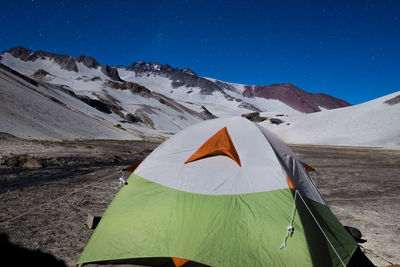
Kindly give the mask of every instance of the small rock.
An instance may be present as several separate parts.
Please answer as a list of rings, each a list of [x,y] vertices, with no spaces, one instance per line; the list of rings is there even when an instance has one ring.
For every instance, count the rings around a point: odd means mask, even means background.
[[[13,155],[9,154],[11,155],[7,157],[5,157],[4,162],[5,160],[5,165],[8,167],[17,168],[22,166],[28,159],[29,158],[25,155]]]
[[[34,158],[31,158],[27,160],[22,166],[24,168],[41,168],[43,167],[42,163],[38,160]]]
[[[142,122],[140,118],[137,116],[133,114],[129,113],[128,112],[125,116],[125,118],[127,121],[127,122],[131,123],[135,123]]]
[[[264,121],[268,119],[267,117],[260,116],[260,113],[258,112],[254,112],[250,113],[242,114],[241,116],[248,119],[249,120],[255,122],[260,122]]]
[[[283,121],[277,118],[271,118],[269,119],[272,124],[274,124],[278,125],[282,123],[283,123]]]
[[[122,158],[118,156],[113,156],[113,161],[112,159],[113,163],[117,163],[122,161]]]

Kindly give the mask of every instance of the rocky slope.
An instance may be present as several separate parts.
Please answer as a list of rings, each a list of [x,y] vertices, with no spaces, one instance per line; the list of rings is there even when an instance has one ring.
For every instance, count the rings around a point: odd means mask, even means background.
[[[49,84],[32,79],[11,69],[4,65],[0,64],[0,119],[1,131],[20,137],[32,139],[75,139],[79,138],[90,139],[147,139],[151,140],[156,139],[164,134],[147,127],[144,123],[140,122],[133,124],[123,124],[120,111],[116,105],[77,94],[63,86]]]

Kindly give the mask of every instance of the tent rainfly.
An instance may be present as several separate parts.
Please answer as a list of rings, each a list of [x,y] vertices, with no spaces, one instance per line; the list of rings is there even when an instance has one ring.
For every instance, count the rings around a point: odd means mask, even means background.
[[[151,153],[133,172],[112,201],[80,257],[78,264],[85,266],[101,266],[105,265],[122,266],[220,266],[224,267],[241,266],[357,266],[358,245],[329,208],[307,172],[313,168],[303,164],[295,154],[273,134],[247,119],[235,118],[209,120],[187,128],[167,140]]]

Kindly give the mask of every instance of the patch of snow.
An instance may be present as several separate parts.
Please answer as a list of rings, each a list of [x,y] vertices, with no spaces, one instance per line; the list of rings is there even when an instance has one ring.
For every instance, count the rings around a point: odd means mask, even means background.
[[[289,114],[285,119],[286,122],[279,125],[272,125],[267,121],[259,123],[264,127],[273,132],[287,143],[300,144],[330,145],[347,146],[356,146],[379,147],[400,148],[400,105],[388,105],[383,102],[392,98],[400,93],[400,91],[395,93],[367,102],[358,105],[308,114]]]

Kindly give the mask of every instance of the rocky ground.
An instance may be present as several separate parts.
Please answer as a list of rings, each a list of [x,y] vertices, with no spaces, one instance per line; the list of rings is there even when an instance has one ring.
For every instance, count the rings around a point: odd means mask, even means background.
[[[156,147],[156,143],[125,141],[95,140],[86,140],[62,142],[29,141],[2,134],[0,138],[0,244],[2,251],[19,251],[31,266],[35,258],[54,266],[74,266],[93,230],[89,230],[85,225],[88,212],[103,212],[119,188],[118,181],[121,168],[144,157]],[[292,146],[292,148],[304,161],[318,170],[316,181],[323,195],[334,212],[344,224],[359,228],[367,242],[362,244],[368,257],[377,265],[382,266],[400,262],[400,221],[400,209],[398,192],[400,188],[400,150],[393,150],[308,146]]]
[[[315,180],[323,196],[334,213],[344,225],[353,226],[360,230],[367,242],[362,244],[365,249],[365,253],[373,263],[379,266],[386,266],[390,264],[400,263],[400,197],[398,193],[400,189],[400,150],[388,150],[373,148],[306,146],[290,146],[300,157],[303,161],[314,167],[318,172]]]

